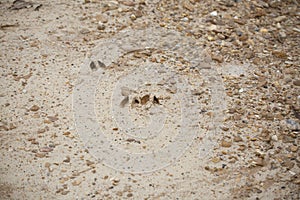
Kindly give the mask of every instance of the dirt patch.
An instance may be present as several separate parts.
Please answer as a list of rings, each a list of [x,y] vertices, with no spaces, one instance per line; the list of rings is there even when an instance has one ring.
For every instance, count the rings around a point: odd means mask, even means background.
[[[0,101],[1,105],[0,124],[1,161],[0,166],[1,177],[0,194],[5,199],[173,199],[299,199],[299,118],[300,114],[299,1],[294,0],[280,1],[214,1],[210,0],[154,1],[147,0],[111,1],[90,0],[67,2],[58,0],[49,2],[39,1],[34,2],[17,0],[0,2],[1,80]],[[78,124],[74,97],[81,80],[95,87],[88,97],[82,96],[88,102],[93,98],[94,107],[86,103],[88,109],[82,111],[84,118],[92,116],[111,143],[105,148],[95,150],[101,141],[97,135],[88,136]],[[157,159],[157,163],[139,164],[143,157],[136,157],[135,162],[131,162],[117,153],[109,154],[110,144],[132,154],[145,153]],[[186,126],[183,130],[192,141],[187,145],[177,137],[180,133],[182,121],[186,123],[196,122],[195,127]],[[152,154],[175,143],[180,142],[165,154]],[[187,93],[179,87],[183,78],[191,90]],[[115,166],[108,166],[107,160],[125,161],[114,162]],[[158,165],[163,163],[165,168],[152,170]],[[147,170],[134,171],[132,166]],[[157,130],[153,134],[144,130]],[[125,170],[120,170],[123,166],[130,167]]]

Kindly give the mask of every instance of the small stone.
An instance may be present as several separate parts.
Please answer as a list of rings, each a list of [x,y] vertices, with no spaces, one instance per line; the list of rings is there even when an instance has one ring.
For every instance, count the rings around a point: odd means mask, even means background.
[[[268,33],[268,29],[264,28],[262,28],[261,27],[260,32],[264,34],[267,33]]]
[[[30,108],[31,109],[29,110],[34,112],[39,110],[41,108],[39,106],[35,105],[34,105]]]
[[[220,145],[223,147],[227,148],[231,147],[232,143],[229,141],[222,140]]]
[[[82,29],[80,31],[81,34],[86,34],[90,33],[90,30],[86,28]]]
[[[215,157],[210,160],[214,163],[216,163],[220,162],[220,158],[219,157]]]
[[[72,133],[68,131],[66,132],[64,132],[63,135],[66,136],[70,135]]]
[[[242,136],[235,136],[234,138],[234,142],[240,142],[244,140],[240,137]]]
[[[66,195],[70,192],[65,190],[64,190],[62,191],[61,192],[62,195]]]
[[[272,54],[277,57],[283,59],[287,58],[287,54],[285,52],[281,51],[273,51]]]
[[[280,22],[286,19],[286,16],[280,16],[275,18],[274,19],[275,22]]]
[[[37,153],[36,152],[35,157],[42,158],[46,156],[46,154],[44,153]]]
[[[30,142],[32,143],[30,144],[38,145],[40,143],[38,141],[34,140]]]
[[[63,161],[63,162],[68,163],[70,162],[70,157],[68,156],[66,156],[64,160]]]
[[[78,180],[76,180],[72,182],[73,187],[74,186],[77,186],[81,184],[82,181]]]
[[[135,2],[131,1],[123,1],[120,3],[126,6],[134,6],[137,4]]]
[[[132,197],[134,195],[132,193],[128,193],[127,196],[128,197]]]
[[[293,181],[295,184],[300,185],[300,177],[299,177]]]
[[[218,16],[218,15],[217,11],[214,11],[209,14],[214,17]]]
[[[293,31],[300,33],[300,29],[295,27],[294,29],[293,27]]]
[[[297,80],[293,81],[293,84],[296,86],[300,86],[300,80]]]
[[[107,3],[103,4],[103,12],[107,11],[114,10],[118,9],[119,5],[120,4],[116,1],[110,1]]]
[[[189,3],[191,2],[185,1],[183,3],[183,8],[184,8],[191,12],[194,12],[194,8],[192,4]]]
[[[150,97],[149,95],[146,95],[142,97],[141,100],[141,104],[144,105],[149,101]]]
[[[223,126],[220,128],[224,131],[228,131],[230,129],[228,127],[224,126]]]
[[[240,42],[241,41],[245,41],[248,40],[248,35],[247,34],[243,34],[243,35],[239,37]]]
[[[40,134],[44,133],[48,130],[45,130],[48,128],[42,128],[38,130],[37,133]]]
[[[254,163],[252,164],[255,164],[257,166],[264,166],[264,159],[262,158],[258,158],[252,162]]]
[[[99,30],[104,30],[105,29],[105,25],[101,22],[99,20],[97,28]]]
[[[52,165],[48,162],[46,162],[44,166],[47,168],[48,168]]]
[[[297,152],[298,148],[297,146],[293,145],[290,147],[290,150],[293,152]]]
[[[58,120],[58,117],[56,116],[47,116],[48,119],[52,122],[54,122]]]
[[[188,22],[189,20],[189,18],[185,17],[181,19],[181,21]]]
[[[142,11],[138,10],[133,13],[137,19],[138,18],[139,18],[143,16],[143,15]]]
[[[107,16],[102,14],[99,14],[95,16],[95,20],[102,23],[107,23],[108,21],[108,17]]]
[[[216,61],[220,63],[222,63],[224,59],[223,58],[221,55],[212,55],[212,57],[211,58]]]
[[[217,25],[214,24],[210,26],[209,25],[208,30],[213,31],[217,31],[219,29]]]
[[[238,151],[239,149],[239,151],[243,151],[247,148],[246,147],[245,145],[239,145]]]
[[[277,135],[272,135],[271,138],[273,141],[278,141],[278,139]]]
[[[130,19],[132,20],[136,20],[137,19],[136,15],[132,14],[131,13]]]
[[[214,41],[216,39],[212,36],[208,35],[207,38],[209,41]]]
[[[284,31],[280,31],[279,34],[280,37],[282,38],[286,38],[287,36],[287,35]]]
[[[282,139],[283,142],[286,143],[293,143],[295,141],[293,137],[286,135],[284,135]]]
[[[53,151],[53,148],[47,147],[43,147],[39,149],[41,153],[42,152],[46,152],[47,153]]]

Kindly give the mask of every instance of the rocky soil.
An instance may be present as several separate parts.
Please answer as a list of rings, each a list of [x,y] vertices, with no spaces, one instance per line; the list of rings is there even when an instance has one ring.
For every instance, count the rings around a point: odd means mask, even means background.
[[[299,51],[300,43],[300,2],[296,0],[160,0],[118,0],[36,1],[0,1],[0,39],[1,43],[0,120],[0,199],[267,199],[300,199],[300,176],[300,67]],[[72,98],[82,66],[101,48],[108,52],[102,44],[116,37],[118,41],[125,41],[124,34],[156,29],[177,32],[182,39],[181,44],[191,44],[186,56],[182,51],[143,48],[139,51],[128,52],[107,67],[108,80],[103,85],[98,85],[98,91],[103,93],[103,88],[113,88],[113,80],[117,81],[116,77],[137,67],[151,63],[167,65],[193,83],[193,93],[202,109],[203,121],[199,123],[199,133],[183,156],[169,166],[157,171],[145,173],[127,173],[108,167],[92,153],[76,128]],[[132,106],[133,116],[141,125],[145,125],[149,114],[143,112],[153,106],[148,99],[154,99],[152,104],[166,104],[165,109],[173,109],[175,117],[180,116],[177,101],[164,97],[165,93],[159,93],[155,100],[153,95],[159,88],[150,88],[151,94],[141,90],[122,104]],[[162,139],[148,143],[132,139],[110,136],[128,149],[140,151],[155,150],[147,147],[158,143],[162,146],[167,142]],[[213,81],[191,62],[188,55],[196,49],[201,49],[202,67],[215,72]],[[116,132],[118,128],[108,129],[110,113],[100,106],[96,113],[108,134]],[[109,96],[104,100],[97,96],[99,105],[106,104]],[[127,41],[138,41],[130,34]],[[169,87],[170,97],[177,91]],[[159,44],[167,41],[167,37],[160,40]],[[150,32],[145,38],[155,37]],[[198,91],[200,82],[204,90]],[[215,94],[211,91],[222,91]]]

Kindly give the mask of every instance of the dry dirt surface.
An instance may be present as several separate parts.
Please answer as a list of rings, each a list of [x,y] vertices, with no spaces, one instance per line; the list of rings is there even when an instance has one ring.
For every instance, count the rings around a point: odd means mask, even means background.
[[[52,1],[4,0],[0,2],[1,80],[0,101],[0,199],[218,199],[260,199],[265,200],[300,199],[300,152],[299,148],[300,118],[300,61],[299,57],[300,37],[300,2],[296,0],[119,0],[112,1],[100,0]]]

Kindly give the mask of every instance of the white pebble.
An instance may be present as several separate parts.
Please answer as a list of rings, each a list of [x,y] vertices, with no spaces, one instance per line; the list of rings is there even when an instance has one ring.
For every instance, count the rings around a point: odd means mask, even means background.
[[[292,171],[289,171],[289,172],[292,176],[296,175],[296,173]]]
[[[272,135],[271,139],[274,141],[278,141],[278,139],[277,135]]]
[[[214,11],[210,13],[210,15],[215,17],[216,16],[218,15],[217,11]]]

